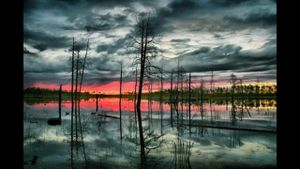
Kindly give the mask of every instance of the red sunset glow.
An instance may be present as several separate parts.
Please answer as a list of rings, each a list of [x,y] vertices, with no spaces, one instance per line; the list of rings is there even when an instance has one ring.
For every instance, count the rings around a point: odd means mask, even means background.
[[[100,98],[98,104],[99,108],[99,112],[102,109],[117,112],[119,111],[119,99],[117,98]],[[82,100],[80,103],[81,109],[91,110],[95,110],[96,106],[96,99],[90,99],[86,100]],[[134,110],[134,105],[132,100],[124,99],[122,99],[122,104],[121,109],[125,111],[129,111],[133,112]],[[32,105],[36,108],[42,108],[46,107],[49,108],[54,109],[58,108],[58,103],[54,101],[55,102],[43,103],[39,103]],[[143,111],[148,111],[149,107],[148,102],[147,100],[142,100],[141,105],[142,112]],[[153,101],[151,107],[152,111],[160,111],[160,106],[159,102]],[[65,101],[63,102],[62,103],[62,107],[67,109],[71,109],[71,102],[69,101]],[[225,105],[215,105],[213,110],[220,111],[224,111],[225,109]],[[170,111],[170,105],[168,104],[163,104],[163,110],[166,111]],[[191,111],[199,111],[199,107],[194,105],[191,106]],[[203,110],[207,111],[211,109],[210,108],[209,105],[205,105]],[[186,111],[188,110],[188,106],[184,104],[183,106],[183,110]],[[181,112],[181,107],[179,109]]]
[[[119,90],[120,86],[119,81],[115,81],[105,84],[83,84],[82,88],[82,92],[96,93],[109,94],[119,94]],[[123,94],[131,92],[134,92],[135,82],[131,81],[129,82],[123,82],[122,85],[122,92]],[[46,88],[47,89],[56,89],[56,91],[59,87],[59,84],[55,84],[43,83],[39,82],[34,84],[30,87]],[[219,82],[214,82],[214,86],[217,87],[230,87],[229,83],[225,81],[217,81]],[[158,91],[160,88],[160,82],[153,82],[152,85],[152,91]],[[65,90],[70,91],[72,85],[68,84],[64,84],[62,87],[64,91]],[[163,88],[165,89],[169,89],[170,87],[170,82],[164,82],[163,84]],[[148,91],[148,87],[147,82],[145,82],[143,88],[143,93],[147,93]],[[195,81],[191,83],[192,87],[198,87],[200,86],[200,82],[195,82]],[[205,88],[209,88],[210,84],[208,82],[203,84]],[[262,84],[274,84],[274,82],[265,82]],[[184,87],[187,87],[187,84],[184,84]],[[175,87],[176,83],[175,84],[174,82],[173,87]],[[243,83],[246,84],[251,84],[249,83]]]

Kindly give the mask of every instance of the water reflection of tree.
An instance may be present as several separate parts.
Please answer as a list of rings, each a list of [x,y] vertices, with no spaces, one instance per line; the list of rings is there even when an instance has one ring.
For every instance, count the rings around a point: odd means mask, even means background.
[[[134,60],[134,65],[140,65],[140,74],[138,86],[138,90],[136,106],[137,113],[139,126],[140,144],[140,150],[141,168],[145,168],[145,150],[143,130],[141,110],[141,103],[142,93],[144,81],[144,77],[151,76],[151,70],[158,68],[150,64],[150,59],[156,57],[158,52],[157,47],[154,41],[156,33],[152,18],[151,19],[150,14],[143,14],[138,15],[136,19],[137,23],[136,23],[134,31],[131,36],[132,40],[132,44],[130,45],[133,50],[136,54]]]
[[[78,155],[79,147],[83,148],[82,149],[85,163],[85,168],[88,168],[87,158],[85,150],[85,146],[84,141],[82,125],[80,108],[81,92],[83,80],[83,77],[86,64],[86,60],[88,52],[89,46],[89,40],[87,41],[85,54],[84,58],[80,58],[80,46],[81,44],[76,42],[76,45],[73,37],[71,64],[72,65],[71,74],[71,126],[71,145],[70,143],[71,151],[71,168],[74,168],[74,156],[73,151],[74,145],[76,149],[76,156],[75,158],[78,158],[79,154]],[[75,131],[75,139],[74,136],[74,129]],[[75,87],[74,84],[74,80],[75,82]],[[75,80],[74,78],[75,75]]]
[[[176,169],[191,169],[190,159],[191,153],[191,148],[193,147],[193,143],[190,141],[185,141],[179,138],[178,138],[176,143],[173,144],[173,150],[174,148],[173,155],[174,153],[173,160],[173,168]]]
[[[242,142],[240,136],[240,131],[238,130],[229,130],[229,136],[228,147],[233,148],[234,148],[238,147],[242,145]]]

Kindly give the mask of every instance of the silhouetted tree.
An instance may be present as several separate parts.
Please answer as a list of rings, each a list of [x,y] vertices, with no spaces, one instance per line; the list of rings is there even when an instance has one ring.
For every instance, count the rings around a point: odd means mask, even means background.
[[[120,71],[120,87],[119,102],[119,106],[120,120],[120,133],[121,145],[122,143],[122,113],[121,106],[122,92],[122,63],[120,63],[121,70]]]
[[[231,109],[232,117],[232,121],[235,122],[236,118],[236,108],[234,95],[236,86],[237,84],[238,79],[237,78],[234,74],[231,74],[230,79],[230,84],[232,85],[231,88],[231,97],[232,101],[231,99],[232,105],[232,111]]]
[[[74,46],[75,48],[74,36],[73,38],[72,49],[71,66],[71,168],[73,168],[73,125],[74,109],[74,87],[73,89],[74,83],[74,62],[75,52],[74,54],[75,49]]]
[[[156,56],[156,48],[154,45],[155,34],[154,30],[154,26],[151,22],[151,18],[149,14],[140,14],[137,18],[137,23],[132,37],[133,43],[132,47],[139,53],[135,61],[133,62],[140,65],[140,73],[138,91],[136,107],[137,111],[139,127],[140,143],[140,150],[141,152],[140,156],[141,160],[141,167],[142,169],[146,168],[145,161],[146,163],[145,152],[145,145],[143,131],[142,120],[141,109],[141,105],[142,91],[145,74],[145,70],[150,68],[151,67],[150,60],[151,58]]]
[[[189,109],[189,134],[191,134],[191,72],[189,72],[189,95],[188,99]]]

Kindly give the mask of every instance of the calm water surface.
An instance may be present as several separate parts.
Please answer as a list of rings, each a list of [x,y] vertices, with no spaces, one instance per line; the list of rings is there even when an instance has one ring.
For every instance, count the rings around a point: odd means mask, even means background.
[[[234,118],[231,111],[231,106],[222,101],[205,102],[202,107],[194,102],[190,107],[191,113],[191,127],[189,127],[188,114],[189,108],[187,103],[179,103],[177,106],[154,101],[142,100],[142,107],[143,125],[145,130],[144,134],[148,145],[147,164],[148,168],[184,168],[201,169],[242,168],[276,168],[276,132],[263,132],[259,130],[276,131],[276,100],[257,100],[253,102],[245,101],[243,105],[237,105]],[[101,98],[99,102],[98,112],[94,113],[96,108],[96,99],[82,100],[81,107],[82,137],[84,141],[75,146],[72,159],[75,168],[139,168],[139,146],[135,120],[133,100],[123,99],[121,108],[122,114],[122,140],[120,132],[120,120],[116,118],[102,117],[106,115],[119,117],[119,98]],[[24,101],[24,168],[58,169],[71,168],[70,123],[70,101],[62,102],[62,124],[58,126],[48,126],[47,120],[58,116],[58,102],[54,102],[29,104]],[[207,125],[214,124],[258,130],[257,131],[237,130],[218,128],[204,127],[203,124]],[[78,130],[78,140],[81,140],[81,134]],[[32,164],[34,158],[36,163]]]

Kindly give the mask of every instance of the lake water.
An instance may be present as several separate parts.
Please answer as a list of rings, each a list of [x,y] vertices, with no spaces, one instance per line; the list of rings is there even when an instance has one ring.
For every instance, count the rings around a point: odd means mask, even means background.
[[[276,168],[276,151],[277,147],[276,138],[276,100],[262,100],[246,101],[237,105],[233,114],[232,107],[223,100],[203,102],[203,106],[195,102],[190,106],[191,118],[189,122],[189,107],[187,103],[180,103],[176,105],[154,101],[142,100],[142,113],[145,139],[147,144],[147,168],[185,169],[183,168],[200,169],[270,168]],[[74,145],[71,152],[70,134],[71,128],[70,115],[71,105],[69,101],[62,102],[62,124],[57,126],[51,126],[47,124],[47,119],[58,117],[58,105],[56,101],[44,103],[30,103],[24,102],[24,168],[33,169],[39,168],[58,169],[71,168],[71,163],[74,168],[88,168],[92,169],[101,168],[129,168],[140,168],[139,136],[135,121],[133,100],[123,99],[121,108],[122,114],[121,124],[122,128],[122,140],[121,138],[119,112],[119,98],[100,98],[98,112],[94,113],[96,108],[96,99],[81,100],[81,125],[82,131],[78,130],[78,144]],[[117,118],[104,117],[103,115],[112,116]]]

